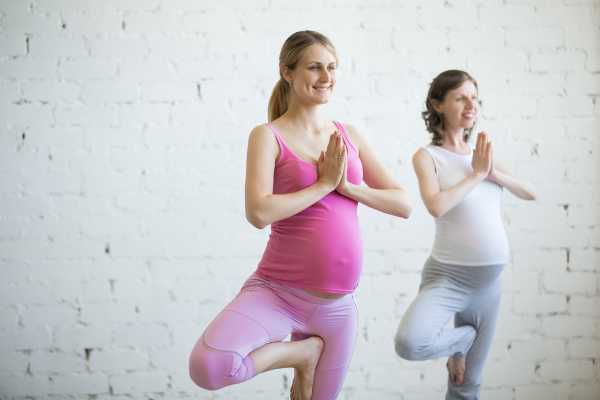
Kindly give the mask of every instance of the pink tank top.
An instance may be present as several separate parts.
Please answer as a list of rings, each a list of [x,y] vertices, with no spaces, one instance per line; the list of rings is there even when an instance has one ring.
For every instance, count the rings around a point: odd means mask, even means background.
[[[280,282],[288,286],[333,293],[350,293],[357,287],[362,265],[362,242],[359,229],[357,213],[357,202],[333,191],[308,208],[288,218],[272,223],[268,244],[256,271],[262,277]],[[315,183],[318,177],[316,165],[299,158],[292,150],[288,148],[279,132],[269,123],[280,148],[280,155],[276,161],[274,173],[273,193],[278,194],[296,192]],[[347,176],[349,183],[358,184],[362,183],[363,172],[357,149],[352,143],[342,124],[334,122],[342,136],[347,150]]]

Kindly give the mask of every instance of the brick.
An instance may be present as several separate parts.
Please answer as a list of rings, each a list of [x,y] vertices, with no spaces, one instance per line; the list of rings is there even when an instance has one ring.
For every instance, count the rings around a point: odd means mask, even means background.
[[[171,344],[170,332],[165,326],[157,324],[148,324],[130,323],[125,325],[118,325],[114,327],[112,335],[112,343],[116,346],[152,347],[165,347]]]
[[[584,69],[585,57],[585,53],[579,50],[560,50],[556,51],[533,54],[531,57],[531,70],[538,72],[548,72],[571,71],[581,71]]]
[[[60,375],[52,378],[52,383],[48,390],[48,394],[79,394],[81,395],[86,394],[91,395],[105,393],[109,391],[107,375],[103,374],[93,374],[85,373],[75,374],[71,373],[66,375]]]
[[[560,400],[566,398],[569,389],[567,385],[563,384],[538,384],[534,385],[530,385],[517,387],[515,389],[515,400],[537,399]]]
[[[594,319],[587,317],[575,317],[564,315],[557,316],[553,316],[545,317],[542,322],[541,332],[543,332],[546,336],[554,338],[562,338],[589,337],[593,335],[594,327]]]
[[[105,371],[103,372],[114,373],[115,371],[132,370],[143,370],[148,369],[149,365],[148,355],[140,351],[124,349],[118,349],[110,350],[106,349],[98,350],[93,349],[89,354],[89,367],[91,371],[96,372]]]
[[[8,36],[4,36],[0,38],[0,56],[4,57],[9,56],[13,57],[16,56],[23,56],[27,54],[27,36],[24,34],[15,34]]]
[[[58,36],[50,35],[37,35],[29,38],[29,51],[32,56],[42,58],[85,58],[89,53],[82,36],[73,36],[73,37],[65,35]]]
[[[596,339],[578,338],[570,339],[567,344],[567,351],[570,358],[579,359],[586,359],[595,358],[600,352],[600,340]]]
[[[567,354],[567,350],[566,341],[562,339],[554,339],[535,337],[530,338],[532,339],[524,340],[516,340],[510,341],[507,352],[511,359],[527,361],[550,360],[564,360]]]
[[[168,377],[164,372],[160,372],[137,372],[125,374],[113,375],[110,379],[110,384],[115,394],[158,392],[162,392],[167,389],[168,381]]]
[[[515,294],[513,304],[515,314],[534,315],[544,315],[565,312],[567,309],[567,300],[565,295],[543,295],[521,294]]]
[[[549,362],[541,362],[538,372],[541,377],[545,382],[550,381],[562,381],[569,380],[573,381],[582,380],[590,380],[594,378],[594,368],[591,360],[569,360],[571,361]]]
[[[85,371],[85,362],[82,356],[77,354],[52,351],[34,351],[30,357],[31,373],[38,375],[46,374],[83,372]]]

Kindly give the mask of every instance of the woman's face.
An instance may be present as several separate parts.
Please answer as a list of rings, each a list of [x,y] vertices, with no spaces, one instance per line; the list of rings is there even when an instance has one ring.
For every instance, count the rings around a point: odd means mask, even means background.
[[[477,89],[472,81],[467,80],[458,88],[448,91],[443,101],[435,106],[436,110],[443,114],[444,123],[445,129],[453,130],[454,129],[467,129],[472,128],[476,120],[478,113],[479,103]]]
[[[285,69],[284,73],[284,77],[291,85],[293,94],[299,102],[306,104],[324,104],[328,102],[336,81],[335,75],[337,64],[336,57],[325,47],[318,44],[314,44],[305,49],[301,58],[294,70]]]

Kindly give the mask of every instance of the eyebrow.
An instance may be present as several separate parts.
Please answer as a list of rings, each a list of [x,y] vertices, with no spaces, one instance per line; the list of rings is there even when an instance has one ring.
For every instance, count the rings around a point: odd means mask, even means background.
[[[309,61],[308,64],[313,64],[322,65],[324,64],[318,61]],[[336,60],[331,62],[327,63],[328,65],[333,64],[337,64]]]

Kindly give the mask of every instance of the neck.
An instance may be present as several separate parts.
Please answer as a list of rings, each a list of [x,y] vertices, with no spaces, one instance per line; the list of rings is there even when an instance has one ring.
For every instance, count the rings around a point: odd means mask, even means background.
[[[456,129],[448,129],[444,130],[443,134],[443,138],[442,145],[445,147],[460,149],[464,147],[466,143],[465,143],[463,138],[464,134],[464,128],[458,128]]]
[[[318,133],[323,125],[323,117],[319,105],[313,105],[309,106],[303,105],[291,100],[287,110],[281,118],[291,125],[298,128],[303,131],[308,132]]]

